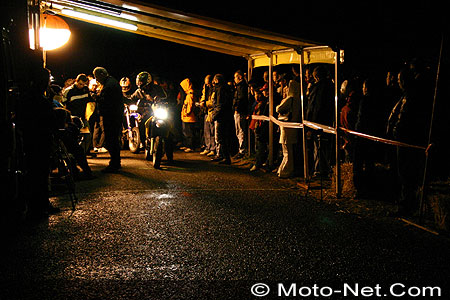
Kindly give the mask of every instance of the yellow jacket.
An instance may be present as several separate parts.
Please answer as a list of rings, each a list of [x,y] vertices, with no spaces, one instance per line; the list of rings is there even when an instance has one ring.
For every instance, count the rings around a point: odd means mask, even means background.
[[[192,84],[189,78],[185,78],[180,84],[186,94],[186,97],[184,101],[181,113],[181,118],[182,122],[190,123],[197,122],[197,118],[194,112],[194,91],[192,85]]]

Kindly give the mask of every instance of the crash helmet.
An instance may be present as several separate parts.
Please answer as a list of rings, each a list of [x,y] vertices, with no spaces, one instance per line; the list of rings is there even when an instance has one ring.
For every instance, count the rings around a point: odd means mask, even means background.
[[[138,74],[136,78],[136,85],[140,88],[141,88],[152,82],[152,77],[149,72],[143,71]]]
[[[122,89],[122,92],[126,93],[126,92],[130,91],[131,87],[131,82],[129,78],[127,77],[123,77],[120,81],[120,85]]]

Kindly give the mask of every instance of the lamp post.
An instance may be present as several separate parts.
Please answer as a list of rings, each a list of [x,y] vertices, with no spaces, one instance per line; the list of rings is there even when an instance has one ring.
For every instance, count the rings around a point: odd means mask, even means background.
[[[44,68],[46,65],[46,51],[50,51],[58,48],[66,44],[70,37],[71,33],[68,24],[60,17],[48,14],[41,14],[40,17],[39,35],[35,34],[35,30],[34,27],[29,29],[30,47],[32,49],[36,49],[35,45],[39,45],[40,48],[42,48],[43,52]],[[38,44],[34,39],[39,38]]]

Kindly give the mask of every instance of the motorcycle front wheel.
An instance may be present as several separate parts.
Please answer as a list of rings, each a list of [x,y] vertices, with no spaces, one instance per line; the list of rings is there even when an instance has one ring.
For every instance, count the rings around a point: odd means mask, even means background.
[[[128,140],[130,152],[135,153],[139,153],[140,147],[140,136],[139,129],[138,127],[134,127],[132,128],[131,137],[129,137],[129,142]]]
[[[160,136],[156,136],[158,137],[155,137],[153,146],[154,148],[153,154],[153,158],[152,163],[153,161],[153,167],[157,169],[161,167],[160,166],[163,154],[163,144],[162,139]]]

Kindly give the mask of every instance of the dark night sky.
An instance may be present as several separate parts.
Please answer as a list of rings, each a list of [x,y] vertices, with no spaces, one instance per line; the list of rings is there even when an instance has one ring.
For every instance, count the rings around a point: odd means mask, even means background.
[[[235,0],[209,2],[208,6],[202,1],[167,1],[148,1],[159,5],[197,14],[229,21],[343,47],[346,51],[345,59],[349,65],[367,69],[387,66],[415,56],[422,56],[432,61],[436,55],[439,48],[442,24],[442,7],[436,6],[433,1],[425,1],[419,5],[410,3],[405,5],[398,1],[362,1],[350,4],[336,1],[311,1],[307,2],[293,1],[272,2],[270,6],[259,1],[248,1],[244,2]],[[48,66],[56,76],[75,76],[80,72],[90,73],[95,66],[104,66],[117,78],[134,75],[139,71],[146,70],[177,81],[189,76],[200,81],[205,74],[222,72],[228,77],[239,68],[246,69],[246,60],[239,57],[228,56],[103,27],[73,20],[66,19],[72,31],[71,41],[62,48],[48,54]]]

